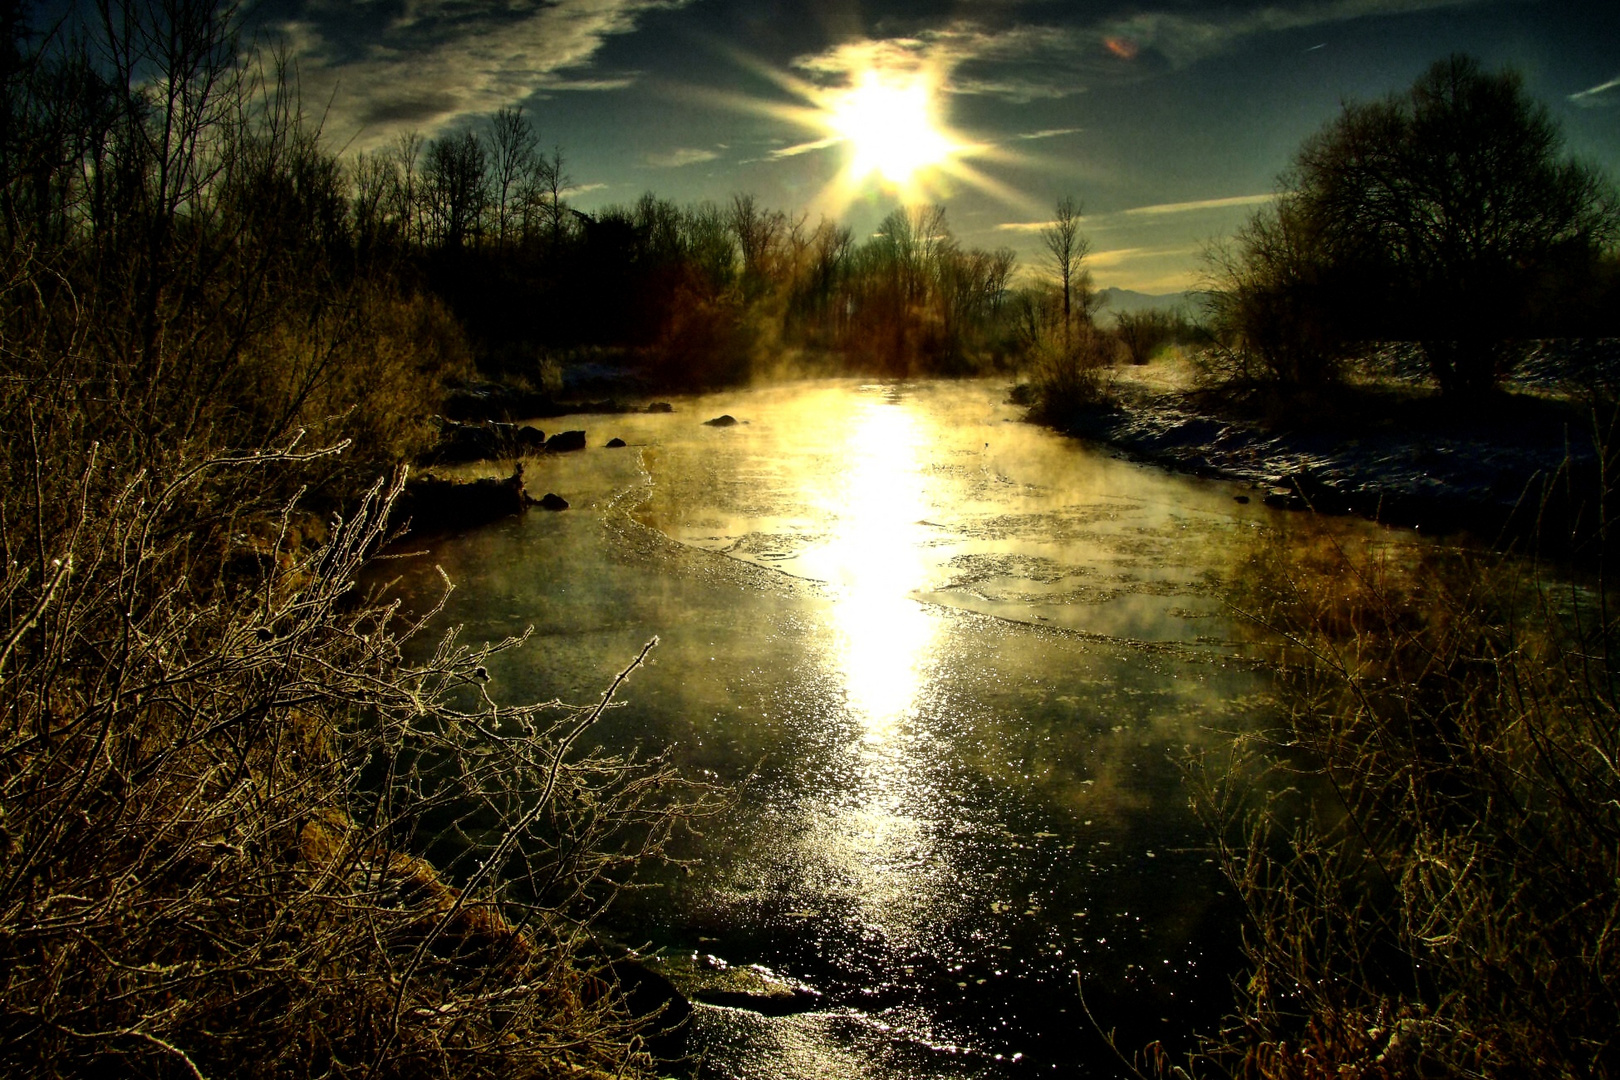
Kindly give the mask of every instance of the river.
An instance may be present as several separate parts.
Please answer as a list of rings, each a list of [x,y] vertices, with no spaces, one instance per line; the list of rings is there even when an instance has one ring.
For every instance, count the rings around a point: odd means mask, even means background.
[[[1268,709],[1266,672],[1249,657],[1229,589],[1257,542],[1321,525],[1247,500],[1247,490],[1131,464],[1021,421],[1002,381],[876,383],[817,381],[675,400],[673,413],[570,417],[560,424],[589,431],[589,450],[529,462],[529,490],[562,494],[571,510],[528,515],[434,543],[403,586],[427,594],[438,562],[457,585],[444,617],[475,641],[537,628],[527,647],[499,656],[491,685],[503,699],[592,700],[650,637],[660,642],[596,734],[609,746],[671,747],[682,771],[733,790],[730,806],[678,848],[690,865],[618,900],[606,927],[622,940],[712,967],[758,965],[819,992],[814,1008],[784,1017],[700,1004],[692,1028],[704,1075],[743,1078],[1112,1075],[1118,1071],[1097,1028],[1117,1029],[1123,1048],[1161,1038],[1174,1047],[1229,1008],[1240,914],[1217,873],[1209,840],[1190,813],[1179,758],[1226,745]],[[740,421],[725,428],[702,423],[724,413]]]

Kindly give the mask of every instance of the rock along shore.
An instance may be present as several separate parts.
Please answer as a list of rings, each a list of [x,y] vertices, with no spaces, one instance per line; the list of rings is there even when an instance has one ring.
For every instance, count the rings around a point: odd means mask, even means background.
[[[1535,531],[1538,514],[1556,530],[1565,526],[1581,491],[1595,489],[1599,461],[1593,407],[1579,398],[1516,386],[1485,407],[1459,415],[1443,410],[1432,394],[1386,394],[1369,408],[1361,393],[1362,412],[1353,420],[1311,423],[1309,416],[1270,425],[1210,393],[1189,388],[1183,379],[1157,380],[1127,370],[1113,385],[1109,403],[1083,412],[1061,427],[1067,434],[1106,445],[1124,456],[1185,473],[1244,484],[1270,505],[1328,513],[1353,513],[1390,524],[1443,533],[1467,531],[1488,542]]]

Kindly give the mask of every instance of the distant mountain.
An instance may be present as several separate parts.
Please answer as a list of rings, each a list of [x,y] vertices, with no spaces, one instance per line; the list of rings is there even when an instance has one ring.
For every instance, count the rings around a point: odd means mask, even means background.
[[[1111,314],[1130,313],[1152,309],[1167,311],[1180,307],[1192,315],[1197,307],[1197,297],[1189,291],[1165,294],[1147,294],[1131,290],[1114,287],[1099,289],[1099,295],[1107,301],[1100,312],[1105,321]]]

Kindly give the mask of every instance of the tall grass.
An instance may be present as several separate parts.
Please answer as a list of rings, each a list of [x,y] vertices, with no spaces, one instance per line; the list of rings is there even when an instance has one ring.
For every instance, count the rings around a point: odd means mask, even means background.
[[[1210,1044],[1207,1066],[1242,1077],[1605,1076],[1620,1074],[1620,721],[1616,711],[1617,613],[1605,574],[1608,504],[1597,499],[1592,532],[1597,571],[1544,576],[1531,559],[1436,548],[1419,555],[1350,551],[1330,543],[1306,550],[1271,549],[1255,557],[1244,600],[1277,660],[1285,716],[1276,729],[1194,769],[1195,804],[1220,839],[1223,868],[1246,908],[1245,947],[1248,963],[1233,1024]]]

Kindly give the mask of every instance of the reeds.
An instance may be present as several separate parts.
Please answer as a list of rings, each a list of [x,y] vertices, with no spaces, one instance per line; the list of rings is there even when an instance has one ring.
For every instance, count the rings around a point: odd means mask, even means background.
[[[1232,1024],[1209,1044],[1205,1066],[1243,1077],[1606,1076],[1620,1072],[1620,745],[1613,652],[1620,629],[1602,566],[1546,575],[1527,558],[1443,548],[1351,551],[1326,541],[1310,550],[1272,548],[1254,559],[1243,602],[1278,665],[1283,715],[1273,730],[1193,769],[1195,805],[1220,839],[1223,868],[1245,905],[1245,971]],[[1591,531],[1601,565],[1607,521]]]

